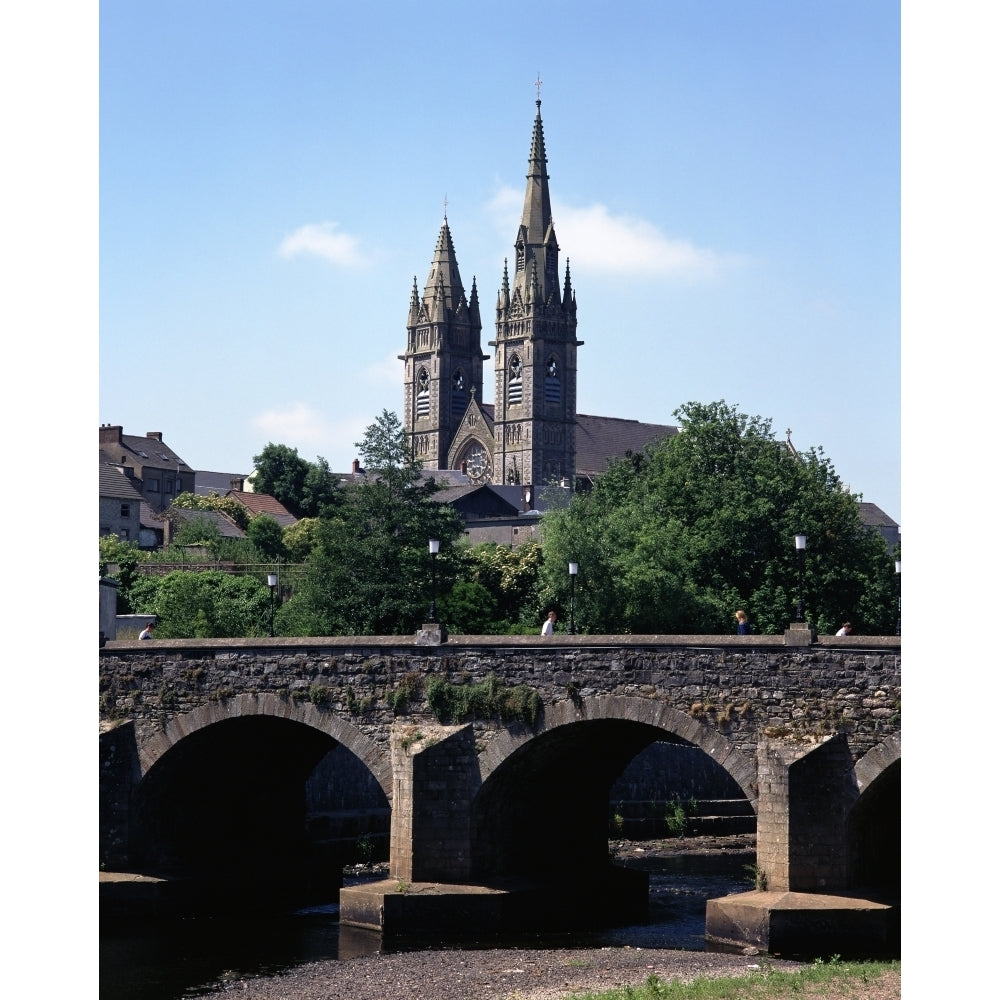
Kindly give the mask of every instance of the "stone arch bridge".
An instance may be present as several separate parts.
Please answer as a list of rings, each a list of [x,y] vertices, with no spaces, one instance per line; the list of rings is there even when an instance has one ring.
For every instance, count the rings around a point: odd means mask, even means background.
[[[602,870],[608,866],[608,798],[610,786],[631,760],[654,742],[675,743],[702,751],[735,782],[757,815],[757,868],[771,892],[820,893],[899,892],[899,844],[901,651],[899,637],[827,637],[792,629],[784,636],[677,636],[433,637],[362,637],[108,642],[100,651],[101,781],[101,861],[105,869],[191,875],[227,870],[295,881],[294,859],[301,859],[314,878],[317,867],[304,823],[305,788],[316,768],[335,749],[361,771],[390,809],[389,877],[404,883],[493,884],[516,878]],[[462,718],[442,717],[435,690],[474,708]]]

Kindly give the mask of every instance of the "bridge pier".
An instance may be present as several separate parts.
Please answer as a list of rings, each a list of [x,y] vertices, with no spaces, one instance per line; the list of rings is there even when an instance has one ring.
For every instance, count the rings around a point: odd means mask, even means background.
[[[846,957],[898,956],[900,945],[899,901],[881,898],[864,887],[850,885],[849,858],[849,817],[860,795],[854,776],[854,762],[844,735],[836,735],[816,745],[760,739],[758,751],[757,889],[708,902],[706,910],[706,945],[709,951],[751,950],[779,954],[821,957],[836,954]]]

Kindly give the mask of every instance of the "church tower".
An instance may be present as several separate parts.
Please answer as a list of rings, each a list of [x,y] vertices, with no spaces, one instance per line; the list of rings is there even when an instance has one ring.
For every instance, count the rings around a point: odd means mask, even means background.
[[[575,471],[577,349],[583,342],[576,339],[577,309],[567,261],[564,280],[560,286],[558,247],[552,218],[542,122],[538,98],[528,167],[526,191],[521,221],[514,244],[515,255],[513,278],[509,274],[506,260],[496,308],[496,340],[488,343],[495,348],[495,380],[493,482],[541,486],[566,476],[572,482]]]
[[[427,469],[448,469],[448,449],[472,399],[482,400],[484,354],[481,347],[481,322],[475,278],[467,301],[460,274],[446,215],[439,234],[422,299],[418,293],[416,276],[412,287],[407,323],[408,336],[406,353],[398,357],[405,362],[404,387],[404,428],[409,433],[414,457]]]

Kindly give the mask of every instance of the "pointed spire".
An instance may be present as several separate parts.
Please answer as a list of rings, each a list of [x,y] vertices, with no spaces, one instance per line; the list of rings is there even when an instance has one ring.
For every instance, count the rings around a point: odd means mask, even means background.
[[[510,289],[507,258],[505,258],[504,265],[502,283],[498,296],[497,306],[498,310],[504,310],[508,308],[510,304]]]
[[[481,321],[477,288],[475,275],[474,275],[471,288],[469,303],[469,314],[472,325],[481,327]]]
[[[570,267],[569,259],[567,257],[564,283],[563,298],[563,306],[566,308],[575,307],[575,297],[571,286]]]
[[[419,308],[420,310],[419,296],[416,276],[414,276],[410,299],[407,326],[415,326],[419,321]]]
[[[528,168],[526,192],[521,224],[525,227],[528,243],[534,245],[543,244],[551,223],[551,210],[548,184],[547,163],[542,122],[540,111],[541,99],[536,99],[536,110]]]
[[[428,303],[440,293],[443,297],[443,304],[446,309],[453,309],[462,298],[464,293],[449,226],[446,215],[439,232],[438,239],[424,292],[424,302]]]

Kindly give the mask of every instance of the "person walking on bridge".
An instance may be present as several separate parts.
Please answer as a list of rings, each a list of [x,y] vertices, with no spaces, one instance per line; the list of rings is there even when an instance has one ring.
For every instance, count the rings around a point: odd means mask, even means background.
[[[541,636],[551,636],[554,630],[554,626],[556,619],[556,613],[554,610],[550,610],[541,630]]]
[[[749,635],[751,631],[749,623],[745,611],[741,610],[737,610],[735,613],[735,618],[737,622],[736,633],[739,635]]]

